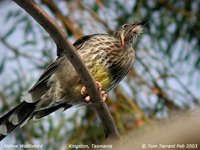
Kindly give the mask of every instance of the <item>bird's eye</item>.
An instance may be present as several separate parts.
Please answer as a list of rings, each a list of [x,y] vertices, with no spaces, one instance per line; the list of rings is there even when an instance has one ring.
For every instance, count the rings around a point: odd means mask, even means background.
[[[128,25],[129,24],[124,24],[122,27],[122,28],[126,28]]]

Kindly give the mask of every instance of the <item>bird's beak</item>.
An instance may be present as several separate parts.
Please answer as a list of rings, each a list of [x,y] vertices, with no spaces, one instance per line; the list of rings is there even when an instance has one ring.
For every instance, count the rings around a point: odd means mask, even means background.
[[[136,24],[139,25],[144,26],[148,21],[149,20],[145,20]]]
[[[126,45],[125,44],[124,40],[125,38],[124,31],[122,31],[120,35],[120,41],[122,46]]]

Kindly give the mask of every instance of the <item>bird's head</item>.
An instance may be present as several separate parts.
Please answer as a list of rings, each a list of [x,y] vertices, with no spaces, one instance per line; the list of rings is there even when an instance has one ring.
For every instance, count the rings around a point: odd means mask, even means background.
[[[115,37],[119,39],[120,39],[121,45],[123,46],[131,43],[135,41],[138,35],[140,35],[142,33],[142,29],[143,25],[148,21],[144,21],[140,22],[133,22],[122,25],[119,29],[115,34]]]

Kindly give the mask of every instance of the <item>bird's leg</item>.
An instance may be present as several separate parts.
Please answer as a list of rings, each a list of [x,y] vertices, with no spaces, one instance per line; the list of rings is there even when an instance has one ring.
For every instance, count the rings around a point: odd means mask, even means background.
[[[97,89],[100,94],[101,99],[103,102],[107,99],[107,95],[105,91],[103,89],[102,91],[102,86],[100,82],[96,81],[96,85]],[[85,95],[85,102],[88,103],[91,101],[90,96],[89,97],[85,86],[84,85],[81,89],[81,93],[84,97]]]

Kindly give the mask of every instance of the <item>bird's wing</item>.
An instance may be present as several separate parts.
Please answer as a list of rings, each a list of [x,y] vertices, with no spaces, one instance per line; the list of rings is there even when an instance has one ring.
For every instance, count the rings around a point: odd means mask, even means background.
[[[42,74],[39,79],[35,84],[29,91],[30,92],[41,86],[47,82],[50,76],[54,73],[55,73],[57,66],[64,60],[62,55],[61,57],[59,57],[52,63],[46,68]],[[77,50],[79,50],[82,45],[94,35],[86,35],[88,36],[84,36],[76,41],[75,41],[73,45],[76,49]]]
[[[73,43],[73,45],[78,51],[82,45],[87,41],[90,39],[91,39],[91,36],[92,38],[95,34],[91,35],[87,35],[80,38]]]
[[[29,92],[33,91],[39,87],[43,86],[44,83],[45,85],[51,75],[54,73],[55,73],[57,66],[64,60],[61,58],[57,58],[56,61],[55,61],[48,66],[47,67],[42,74],[38,80],[34,85],[29,91]]]
[[[63,62],[65,57],[64,56],[60,56],[52,63],[46,68],[39,79],[29,91],[28,94],[23,97],[22,100],[24,100],[28,102],[35,102],[39,100],[40,98],[50,87],[48,87],[47,83],[52,74],[54,74],[55,73],[57,68],[59,65],[59,64]],[[95,35],[87,35],[82,37],[76,41],[75,41],[73,45],[76,49],[76,50],[80,50],[83,44],[90,39],[90,38]],[[32,100],[27,100],[30,99]]]
[[[38,80],[28,92],[28,93],[21,98],[23,102],[24,101],[27,101],[25,102],[32,103],[37,102],[44,93],[50,88],[47,83],[52,74],[54,74],[55,73],[58,66],[63,60],[63,57],[58,57],[57,59],[46,68]]]
[[[91,35],[87,35],[82,37],[74,42],[73,46],[78,50],[80,50],[84,43],[88,41],[92,38],[97,35],[99,36],[100,35],[106,35],[107,37],[107,34],[95,34]]]

